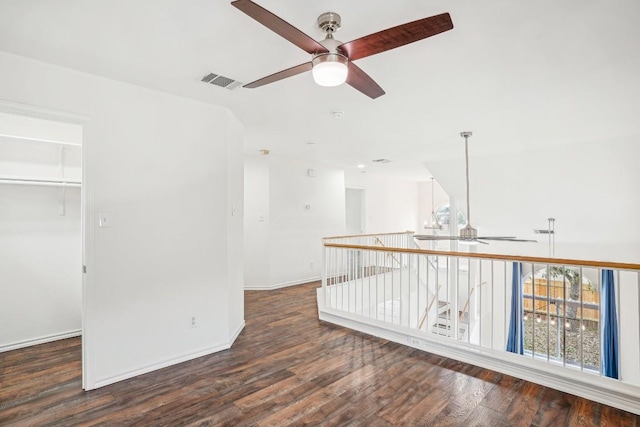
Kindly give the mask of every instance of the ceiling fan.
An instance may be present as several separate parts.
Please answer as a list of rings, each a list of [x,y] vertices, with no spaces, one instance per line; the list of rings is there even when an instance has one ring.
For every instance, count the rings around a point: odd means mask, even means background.
[[[317,20],[319,26],[326,34],[325,40],[317,41],[257,4],[249,0],[237,0],[230,3],[235,7],[289,41],[312,55],[311,61],[292,67],[244,85],[247,88],[255,88],[287,78],[311,70],[316,83],[323,86],[337,86],[345,82],[359,91],[373,99],[377,98],[386,92],[368,75],[353,63],[355,60],[390,50],[453,29],[453,24],[449,14],[445,13],[411,22],[374,33],[346,43],[334,39],[333,34],[341,27],[341,17],[335,12],[324,12]]]
[[[472,132],[466,131],[459,134],[465,139],[465,155],[466,177],[466,191],[467,213],[467,225],[460,230],[460,236],[424,235],[414,235],[414,238],[418,240],[455,240],[465,244],[489,244],[483,240],[501,241],[524,242],[536,242],[536,240],[519,239],[512,236],[499,237],[501,236],[477,236],[477,229],[471,226],[469,195],[469,171],[468,148],[468,138],[472,136]]]

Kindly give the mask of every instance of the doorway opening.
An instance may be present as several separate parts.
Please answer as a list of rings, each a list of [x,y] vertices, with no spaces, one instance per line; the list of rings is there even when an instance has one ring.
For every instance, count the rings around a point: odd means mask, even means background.
[[[82,336],[83,330],[84,199],[83,178],[83,119],[32,107],[0,102],[0,233],[3,237],[0,247],[0,277],[4,298],[0,298],[0,324],[7,326],[0,329],[0,352],[8,351],[68,338]]]
[[[363,234],[365,231],[365,190],[360,188],[346,188],[345,195],[346,219],[346,228],[345,230],[347,235],[352,235]]]

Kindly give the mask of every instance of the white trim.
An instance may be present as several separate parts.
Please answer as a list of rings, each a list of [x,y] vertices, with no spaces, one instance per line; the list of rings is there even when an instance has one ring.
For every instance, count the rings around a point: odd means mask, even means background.
[[[93,374],[90,369],[93,365],[93,360],[92,356],[93,352],[92,338],[88,313],[88,289],[93,278],[93,274],[94,242],[93,228],[91,226],[91,220],[94,214],[93,207],[93,199],[92,184],[88,176],[87,166],[88,162],[90,147],[88,135],[88,121],[83,123],[82,138],[82,165],[81,170],[82,174],[81,199],[81,222],[82,244],[82,326],[83,330],[82,349],[82,387],[86,390],[93,386]]]
[[[14,135],[4,134],[0,134],[0,138],[4,138],[22,140],[47,143],[52,144],[66,145],[69,146],[82,147],[82,144],[73,142],[56,140],[52,140],[32,137]]]
[[[459,345],[444,338],[428,336],[417,331],[411,332],[403,330],[399,327],[368,320],[327,308],[322,305],[321,288],[317,288],[319,320],[331,323],[418,349],[505,374],[611,406],[640,415],[640,389],[620,381],[594,375],[586,374],[555,366],[499,351],[470,346],[466,343]]]
[[[83,331],[79,330],[75,330],[73,331],[65,332],[32,339],[22,341],[6,345],[0,346],[0,353],[27,347],[51,342],[64,339],[81,336]]]
[[[228,342],[216,346],[208,347],[198,351],[189,353],[154,364],[100,380],[94,382],[91,387],[85,387],[85,390],[95,389],[121,381],[171,366],[176,365],[194,359],[229,349],[233,344],[246,325],[244,319],[231,336]]]
[[[287,282],[278,283],[278,284],[258,286],[249,286],[245,285],[244,290],[274,290],[278,289],[297,285],[304,284],[311,282],[321,281],[323,277],[319,276],[303,279]]]
[[[89,121],[90,117],[80,114],[42,107],[26,104],[3,100],[0,99],[0,111],[11,114],[23,115],[26,116],[70,123],[82,125]]]
[[[231,347],[235,342],[238,337],[245,327],[245,322],[244,319],[234,333],[231,336],[229,340],[229,346]]]
[[[59,179],[50,179],[45,177],[37,178],[28,177],[18,178],[6,176],[0,176],[0,184],[13,185],[45,186],[63,187],[74,188],[81,188],[82,183],[78,181],[67,181]]]
[[[143,367],[110,377],[100,380],[94,382],[93,387],[85,388],[85,390],[89,390],[98,388],[118,382],[174,365],[190,360],[228,349],[230,348],[230,343],[224,343],[224,344],[203,349],[195,352],[189,353],[154,364]]]

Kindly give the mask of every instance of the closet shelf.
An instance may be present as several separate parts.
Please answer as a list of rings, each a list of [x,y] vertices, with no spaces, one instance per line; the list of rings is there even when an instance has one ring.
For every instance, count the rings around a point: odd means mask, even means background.
[[[54,179],[43,179],[21,178],[0,177],[0,184],[19,185],[47,186],[68,187],[81,187],[81,182],[77,181]]]
[[[53,144],[64,145],[68,146],[81,147],[82,144],[74,142],[55,140],[45,139],[30,137],[5,134],[0,133],[0,138],[9,139],[21,140],[37,142],[41,142]]]

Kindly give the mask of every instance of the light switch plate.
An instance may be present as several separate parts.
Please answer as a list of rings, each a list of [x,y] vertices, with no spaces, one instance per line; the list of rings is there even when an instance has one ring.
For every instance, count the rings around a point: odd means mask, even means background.
[[[110,217],[109,213],[101,212],[99,214],[99,227],[102,228],[109,228],[111,224]]]

